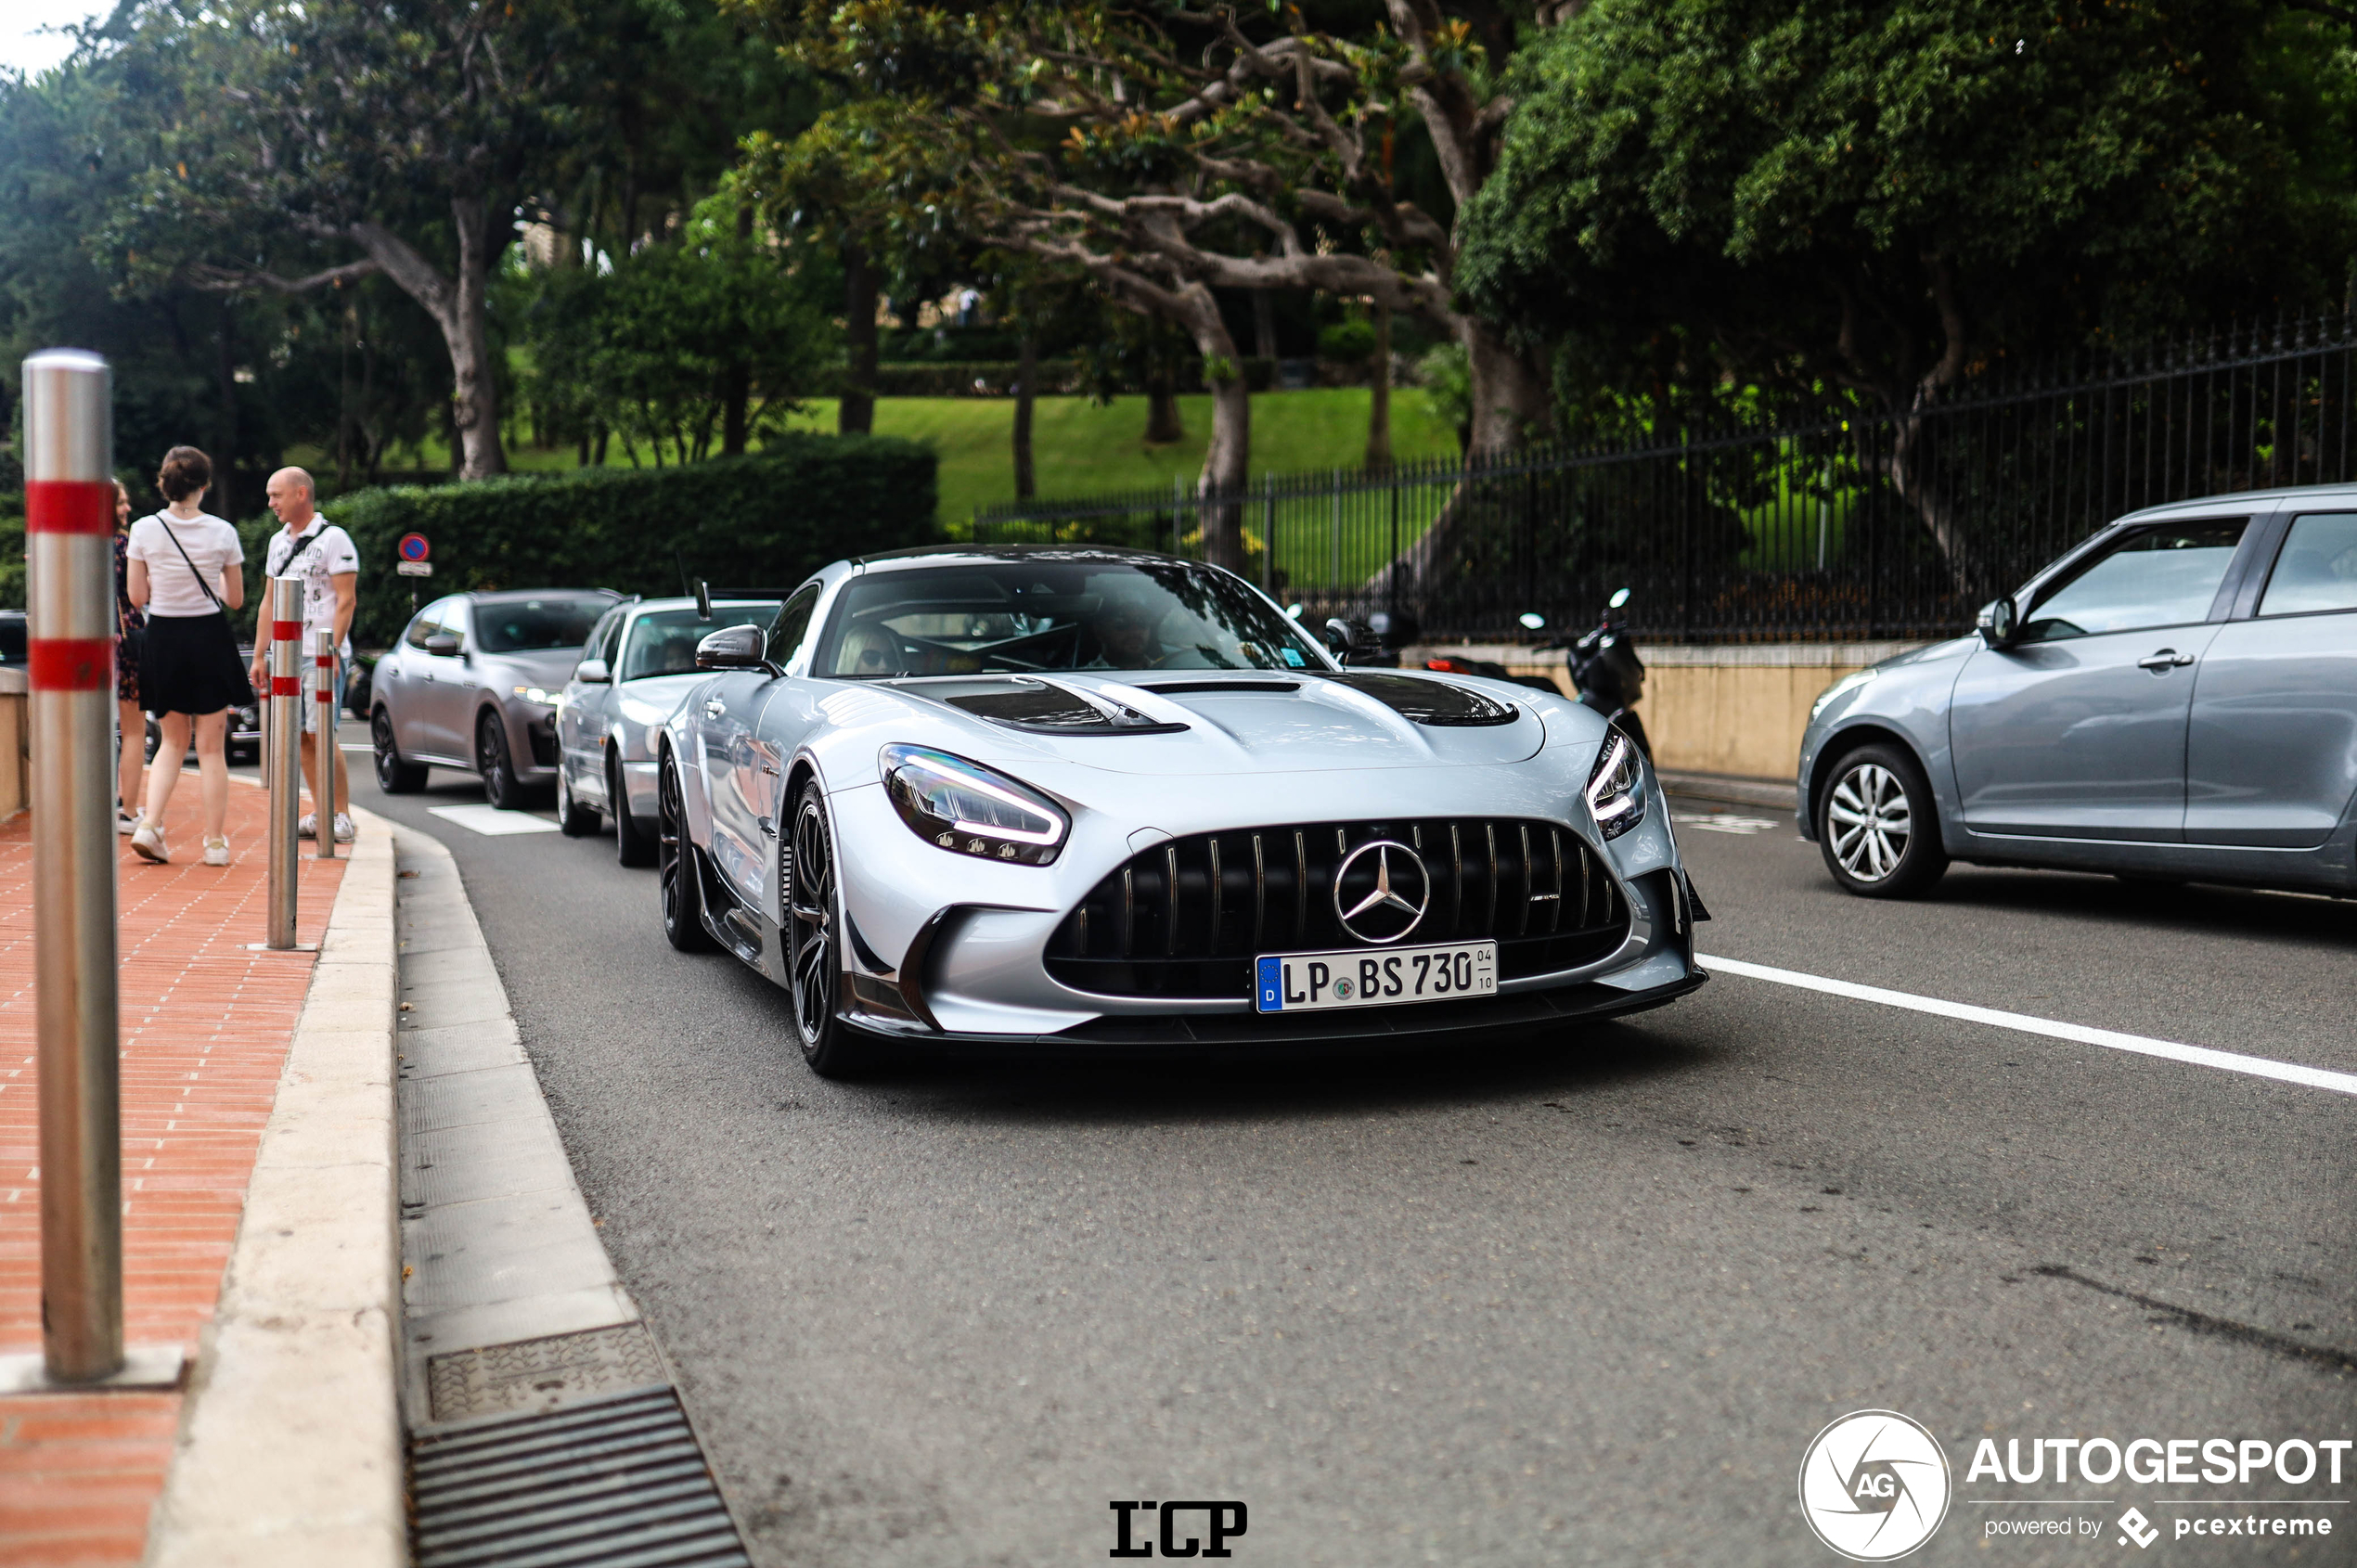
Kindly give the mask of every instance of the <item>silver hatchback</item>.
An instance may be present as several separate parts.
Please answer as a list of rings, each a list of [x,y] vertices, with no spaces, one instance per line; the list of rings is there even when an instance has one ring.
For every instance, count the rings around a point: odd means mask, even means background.
[[[2083,869],[2157,882],[2205,881],[2357,893],[2357,485],[2228,495],[2147,509],[2109,525],[1982,612],[1977,634],[1917,649],[1843,679],[1819,697],[1803,739],[1797,778],[1799,818],[1840,885],[1864,896],[1905,896],[1926,891],[1951,862]]]

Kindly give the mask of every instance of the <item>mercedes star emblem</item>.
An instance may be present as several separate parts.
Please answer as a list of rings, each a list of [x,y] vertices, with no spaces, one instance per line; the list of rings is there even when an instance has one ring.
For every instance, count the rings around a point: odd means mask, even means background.
[[[1333,896],[1336,917],[1346,932],[1362,942],[1379,945],[1399,941],[1415,929],[1425,912],[1430,897],[1429,878],[1421,857],[1410,847],[1392,840],[1373,840],[1358,847],[1344,857],[1334,875]]]

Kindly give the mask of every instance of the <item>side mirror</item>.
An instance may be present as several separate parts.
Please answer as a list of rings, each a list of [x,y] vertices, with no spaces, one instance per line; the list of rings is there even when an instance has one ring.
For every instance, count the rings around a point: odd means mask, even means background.
[[[446,657],[457,654],[460,648],[459,640],[456,636],[446,633],[437,633],[427,636],[424,645],[425,651],[431,655]]]
[[[1364,658],[1381,651],[1381,645],[1372,628],[1359,621],[1333,617],[1324,623],[1323,640],[1329,650],[1341,662],[1347,665],[1355,655]]]
[[[1998,649],[2014,643],[2018,631],[2016,606],[2011,598],[2003,597],[1993,601],[1980,611],[1977,623],[1977,630],[1986,645]]]
[[[1517,617],[1519,624],[1526,630],[1533,632],[1543,630],[1546,624],[1545,615],[1533,611],[1525,611]]]
[[[698,670],[720,670],[767,667],[765,633],[758,627],[741,625],[722,628],[706,636],[698,642],[695,653],[695,665]]]
[[[1607,608],[1611,610],[1619,610],[1627,605],[1631,596],[1629,587],[1624,586],[1616,591],[1607,601]]]
[[[573,678],[584,684],[611,684],[611,671],[606,662],[601,659],[583,659],[576,668]]]

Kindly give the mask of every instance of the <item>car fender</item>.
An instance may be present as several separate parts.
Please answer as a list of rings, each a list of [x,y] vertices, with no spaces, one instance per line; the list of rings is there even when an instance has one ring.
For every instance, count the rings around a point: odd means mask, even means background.
[[[1978,638],[1958,638],[1928,646],[1870,667],[1836,684],[1806,726],[1797,770],[1796,805],[1801,836],[1815,840],[1815,809],[1829,780],[1824,765],[1866,739],[1887,738],[1909,748],[1933,790],[1943,842],[1953,853],[1965,843],[1947,718],[1953,688]]]

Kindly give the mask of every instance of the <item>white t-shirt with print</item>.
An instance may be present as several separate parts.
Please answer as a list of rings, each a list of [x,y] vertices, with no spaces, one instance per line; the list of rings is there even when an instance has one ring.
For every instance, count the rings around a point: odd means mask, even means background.
[[[315,631],[333,628],[337,612],[333,576],[358,572],[359,562],[355,546],[346,532],[316,513],[300,534],[291,534],[283,527],[271,536],[265,554],[265,576],[273,578],[294,574],[304,580],[304,653],[309,653]],[[348,636],[339,651],[348,659],[352,651]]]
[[[242,546],[235,528],[223,519],[205,513],[186,521],[162,512],[135,521],[128,535],[126,558],[146,563],[150,591],[147,614],[170,618],[202,616],[222,609],[207,597],[191,570],[193,564],[215,593],[225,598],[225,568],[243,562]]]

